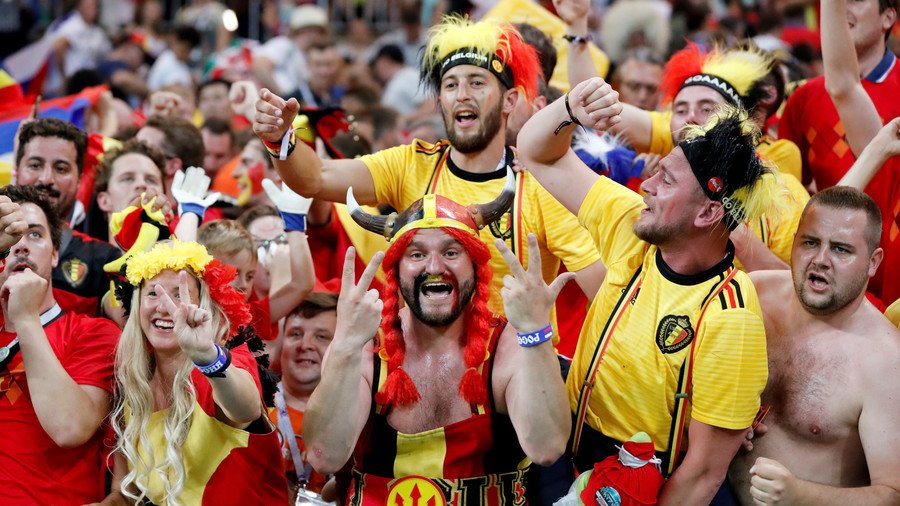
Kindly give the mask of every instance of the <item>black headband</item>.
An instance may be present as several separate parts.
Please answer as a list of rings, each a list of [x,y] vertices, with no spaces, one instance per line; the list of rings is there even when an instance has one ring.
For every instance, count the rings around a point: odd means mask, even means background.
[[[728,171],[709,162],[707,151],[714,148],[706,137],[697,137],[692,139],[681,141],[678,145],[682,150],[704,194],[711,200],[721,202],[725,210],[724,222],[729,230],[733,230],[745,219],[743,205],[732,196],[734,188],[730,188],[727,181]]]
[[[727,100],[734,105],[741,107],[743,106],[742,100],[735,87],[725,80],[719,77],[709,74],[697,74],[686,79],[679,89],[679,92],[686,87],[698,85],[710,88],[718,92]]]
[[[514,80],[512,72],[509,66],[504,65],[501,59],[494,53],[486,54],[480,53],[471,48],[461,48],[447,55],[441,62],[440,74],[441,78],[447,71],[456,66],[461,65],[472,65],[486,69],[496,76],[508,89],[514,88]]]

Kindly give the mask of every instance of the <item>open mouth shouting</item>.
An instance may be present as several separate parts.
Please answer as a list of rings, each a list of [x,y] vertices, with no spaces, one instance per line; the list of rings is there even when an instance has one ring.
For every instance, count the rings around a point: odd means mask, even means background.
[[[807,276],[807,284],[809,288],[816,292],[824,292],[830,287],[830,283],[828,279],[824,276],[820,274],[814,272],[810,272]]]
[[[478,115],[474,110],[461,108],[456,111],[454,115],[455,124],[459,128],[466,129],[477,125]]]
[[[422,275],[416,279],[417,290],[420,300],[436,303],[447,304],[454,302],[453,297],[458,292],[455,281],[451,276],[427,275]]]

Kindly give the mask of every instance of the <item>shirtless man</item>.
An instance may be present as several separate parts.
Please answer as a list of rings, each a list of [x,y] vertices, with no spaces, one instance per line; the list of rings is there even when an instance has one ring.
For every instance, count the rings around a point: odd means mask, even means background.
[[[765,271],[751,275],[759,295],[765,321],[769,356],[769,380],[761,401],[768,410],[766,435],[754,439],[752,452],[739,454],[730,467],[729,480],[741,504],[844,505],[900,505],[900,433],[895,429],[900,416],[900,398],[896,391],[896,378],[900,377],[900,332],[865,298],[866,286],[882,261],[883,251],[878,247],[881,229],[881,214],[872,199],[856,189],[837,186],[814,195],[805,208],[793,245],[791,279],[785,271]]]

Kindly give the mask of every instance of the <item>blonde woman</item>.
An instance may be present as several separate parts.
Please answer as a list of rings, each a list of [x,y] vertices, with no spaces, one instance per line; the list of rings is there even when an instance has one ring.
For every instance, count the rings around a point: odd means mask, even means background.
[[[117,437],[114,489],[102,504],[132,504],[146,499],[158,505],[243,504],[286,504],[288,500],[277,435],[265,418],[257,363],[245,344],[233,347],[235,341],[244,341],[248,331],[241,327],[250,319],[243,297],[228,285],[235,276],[234,269],[217,261],[200,244],[175,241],[157,244],[153,249],[130,258],[125,273],[133,288],[128,319],[116,355],[117,402],[112,416]]]

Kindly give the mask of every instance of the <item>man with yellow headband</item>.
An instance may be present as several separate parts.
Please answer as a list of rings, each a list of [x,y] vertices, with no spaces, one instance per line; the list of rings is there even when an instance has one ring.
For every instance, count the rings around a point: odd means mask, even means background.
[[[422,59],[421,80],[438,98],[449,140],[431,144],[420,140],[353,160],[321,160],[314,151],[294,139],[288,127],[300,107],[296,100],[286,101],[262,89],[253,129],[265,142],[285,183],[300,195],[342,203],[348,187],[352,185],[361,204],[387,203],[396,209],[404,209],[427,193],[440,194],[459,201],[488,200],[503,188],[507,167],[512,165],[513,153],[505,144],[506,123],[521,93],[530,101],[536,96],[540,65],[534,49],[525,43],[513,27],[488,20],[475,23],[462,18],[449,18],[433,28]],[[592,298],[602,278],[603,268],[587,233],[574,218],[527,173],[517,176],[516,197],[511,211],[479,234],[491,252],[490,265],[498,275],[492,282],[488,304],[492,312],[502,313],[501,289],[503,275],[510,272],[492,242],[498,238],[505,242],[526,266],[528,257],[525,239],[529,232],[537,236],[542,257],[544,280],[552,280],[563,261],[568,271],[578,273],[576,279],[588,297]]]
[[[531,461],[545,465],[556,461],[563,451],[570,427],[563,386],[551,341],[550,310],[562,286],[575,275],[567,272],[548,285],[543,281],[535,236],[527,237],[532,262],[526,273],[510,250],[497,241],[512,274],[504,278],[503,299],[509,322],[487,309],[488,289],[492,276],[489,249],[479,240],[478,231],[505,214],[516,193],[511,171],[502,194],[490,203],[464,207],[444,197],[428,194],[399,215],[377,216],[365,214],[348,191],[348,207],[354,220],[368,230],[384,232],[393,242],[385,254],[377,253],[356,285],[354,275],[354,252],[348,249],[337,310],[340,317],[324,364],[321,382],[309,400],[303,428],[309,459],[318,472],[335,472],[353,456],[353,478],[348,505],[416,504],[525,504],[526,472]],[[368,286],[382,260],[387,284],[383,301]]]

